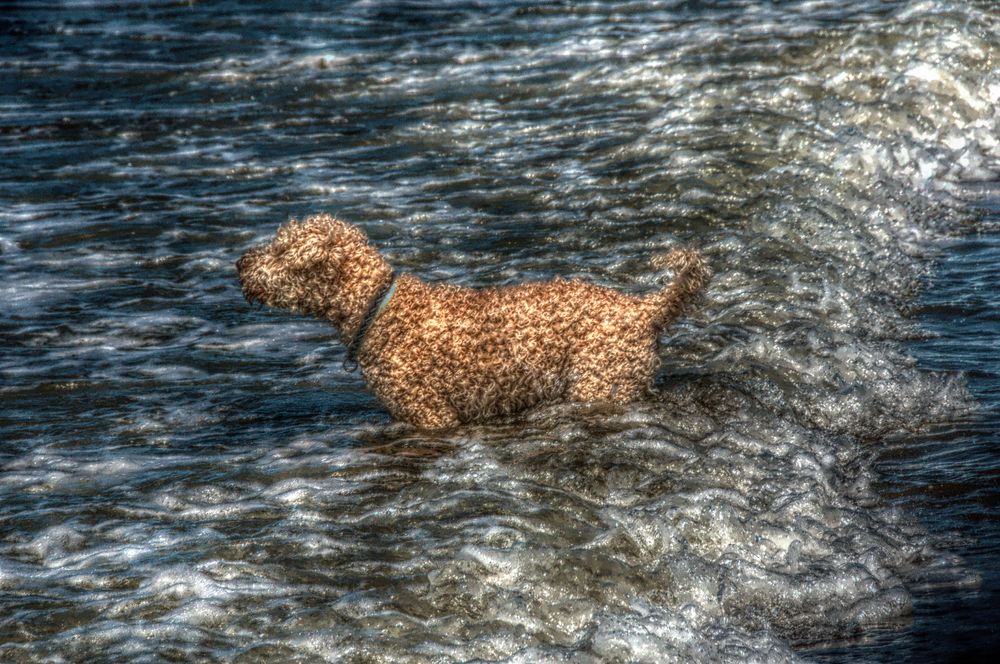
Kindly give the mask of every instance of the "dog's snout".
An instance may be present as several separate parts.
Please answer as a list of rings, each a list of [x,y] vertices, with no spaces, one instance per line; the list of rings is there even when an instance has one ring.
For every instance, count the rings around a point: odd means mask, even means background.
[[[253,261],[252,251],[241,256],[236,262],[235,265],[237,272],[241,275],[249,269]]]

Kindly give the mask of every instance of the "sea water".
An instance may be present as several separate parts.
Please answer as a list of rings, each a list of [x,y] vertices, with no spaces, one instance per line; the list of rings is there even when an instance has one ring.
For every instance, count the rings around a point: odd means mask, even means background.
[[[0,655],[4,661],[685,662],[904,661],[988,651],[998,619],[997,291],[1000,130],[1000,7],[961,0],[526,2],[96,2],[14,4],[0,12]],[[678,244],[700,248],[715,273],[707,296],[665,338],[655,396],[625,409],[592,404],[546,406],[504,421],[430,434],[393,423],[357,376],[340,370],[344,350],[329,325],[285,312],[252,309],[241,298],[232,262],[287,219],[324,211],[360,225],[396,267],[430,281],[479,286],[570,276],[636,293],[650,292],[665,278],[648,259]]]

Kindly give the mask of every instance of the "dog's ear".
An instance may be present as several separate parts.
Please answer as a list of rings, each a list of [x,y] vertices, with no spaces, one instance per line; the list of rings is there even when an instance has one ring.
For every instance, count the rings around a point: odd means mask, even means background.
[[[336,269],[343,257],[342,251],[333,235],[328,233],[311,234],[306,240],[291,247],[284,256],[291,270],[300,271],[308,270],[319,264],[323,264],[328,267]]]
[[[296,246],[285,253],[284,258],[289,269],[296,272],[307,270],[323,260],[326,254],[321,248],[313,245]]]
[[[367,245],[367,238],[360,229],[328,215],[317,215],[299,223],[291,222],[279,233],[279,240],[284,248],[284,257],[290,269],[299,271],[310,269],[321,262],[326,269],[339,270],[342,262],[356,246]]]

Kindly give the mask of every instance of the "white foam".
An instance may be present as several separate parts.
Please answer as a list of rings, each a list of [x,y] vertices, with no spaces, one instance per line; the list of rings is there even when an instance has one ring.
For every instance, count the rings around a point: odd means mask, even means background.
[[[926,256],[961,213],[970,181],[1000,175],[996,20],[986,10],[936,0],[874,11],[830,1],[749,4],[721,19],[692,21],[672,5],[543,7],[499,13],[515,29],[537,20],[547,37],[505,48],[463,37],[461,20],[442,31],[420,27],[408,43],[380,55],[376,36],[328,42],[317,28],[291,46],[278,38],[256,53],[217,57],[182,72],[192,84],[235,94],[249,83],[300,87],[297,108],[246,120],[237,136],[218,123],[198,129],[205,107],[163,107],[183,127],[150,150],[143,131],[112,129],[112,148],[53,171],[64,181],[88,180],[119,194],[122,181],[163,184],[238,181],[234,190],[123,219],[141,238],[109,237],[94,200],[15,205],[3,213],[1,299],[22,353],[2,362],[5,396],[59,405],[44,392],[65,375],[86,377],[66,399],[86,400],[79,423],[26,415],[0,471],[0,487],[13,515],[12,535],[0,549],[0,586],[95,612],[23,646],[18,657],[154,659],[154,654],[291,657],[517,661],[795,661],[791,646],[852,636],[860,628],[887,626],[911,611],[912,570],[929,564],[927,587],[974,587],[978,576],[947,555],[901,510],[881,509],[867,441],[954,417],[972,408],[960,378],[921,371],[900,344],[918,332],[899,312],[927,272]],[[704,302],[666,339],[661,391],[649,402],[626,409],[548,406],[509,423],[432,436],[377,424],[388,417],[354,378],[332,371],[343,351],[329,326],[282,313],[259,314],[242,306],[231,264],[240,251],[267,238],[291,199],[303,208],[332,205],[361,220],[401,268],[455,283],[513,282],[562,274],[645,292],[658,281],[643,256],[683,242],[701,245],[717,272]],[[139,110],[84,110],[71,100],[54,101],[30,122],[140,122]],[[298,420],[280,411],[306,391],[327,390],[331,410]],[[336,134],[399,102],[406,109],[365,139]],[[247,146],[253,132],[310,143],[306,151]],[[531,228],[530,240],[508,253],[494,242],[507,229]],[[357,25],[381,20],[381,2],[351,6]],[[80,60],[52,58],[15,67],[80,68]],[[493,28],[496,12],[464,13],[469,23]],[[32,108],[10,103],[0,110],[12,122]],[[47,151],[67,143],[45,138],[29,148]],[[863,19],[830,31],[846,10]],[[253,221],[239,230],[218,214]],[[174,38],[156,26],[139,23],[152,36]],[[304,12],[296,21],[337,21]],[[102,292],[129,292],[102,305]],[[383,149],[401,153],[386,165]],[[433,54],[420,40],[434,34]]]

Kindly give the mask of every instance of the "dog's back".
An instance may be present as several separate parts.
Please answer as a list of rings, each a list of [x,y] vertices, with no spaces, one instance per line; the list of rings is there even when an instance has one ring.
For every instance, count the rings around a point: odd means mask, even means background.
[[[679,273],[669,287],[649,296],[635,296],[580,281],[555,280],[498,288],[475,289],[427,284],[412,277],[401,277],[392,301],[369,332],[360,356],[365,378],[394,415],[413,422],[436,426],[483,420],[543,403],[558,400],[628,402],[640,398],[651,385],[657,365],[657,343],[661,331],[703,286],[707,275],[697,255],[686,251],[684,259],[695,268]]]

